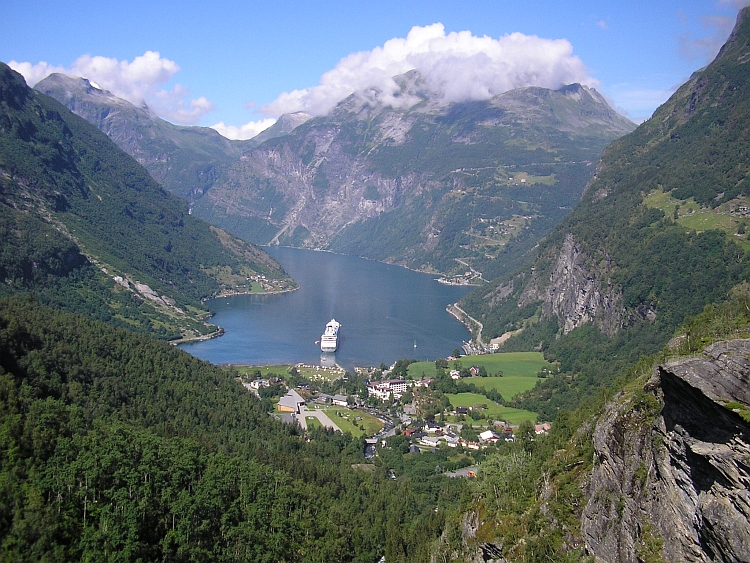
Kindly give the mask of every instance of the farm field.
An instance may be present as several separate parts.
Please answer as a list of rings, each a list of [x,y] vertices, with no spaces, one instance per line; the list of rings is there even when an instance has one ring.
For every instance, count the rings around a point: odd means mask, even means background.
[[[552,369],[554,365],[545,361],[541,352],[512,352],[510,353],[464,356],[457,360],[449,362],[449,369],[453,369],[458,361],[462,367],[479,366],[484,366],[490,376],[495,375],[498,371],[502,371],[504,376],[516,376],[536,378],[536,374],[543,368]],[[409,376],[415,379],[421,379],[423,373],[425,377],[434,377],[436,373],[435,362],[417,362],[409,366]]]
[[[447,394],[454,408],[462,406],[469,407],[476,405],[486,405],[487,409],[482,411],[485,420],[504,420],[516,425],[527,420],[534,422],[537,420],[537,415],[532,412],[514,408],[501,406],[481,395],[472,393]]]
[[[505,376],[501,377],[485,377],[487,378],[476,377],[468,378],[461,380],[467,383],[473,383],[477,388],[488,389],[495,389],[502,395],[503,399],[507,400],[511,399],[517,395],[532,388],[536,385],[538,378],[526,376]]]
[[[745,250],[750,250],[747,228],[743,230],[742,234],[737,234],[741,226],[746,227],[750,226],[750,218],[746,217],[746,212],[737,213],[732,211],[742,207],[747,208],[748,204],[747,198],[741,197],[714,208],[700,206],[692,198],[684,201],[673,198],[670,193],[664,193],[659,190],[654,190],[643,199],[646,206],[662,210],[667,217],[675,218],[677,223],[687,229],[702,231],[713,229],[725,231],[729,235]]]

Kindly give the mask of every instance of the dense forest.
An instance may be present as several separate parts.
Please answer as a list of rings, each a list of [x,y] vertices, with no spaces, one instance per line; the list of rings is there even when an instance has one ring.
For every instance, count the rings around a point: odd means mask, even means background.
[[[410,458],[398,450],[387,450],[373,463],[364,465],[364,442],[322,430],[302,434],[298,425],[284,425],[266,414],[265,405],[236,381],[236,374],[201,361],[154,339],[70,314],[53,311],[26,297],[0,301],[0,475],[0,546],[5,560],[24,561],[118,560],[219,561],[375,561],[384,554],[388,561],[429,561],[430,546],[439,538],[447,516],[455,518],[468,499],[465,483],[436,474],[435,467],[451,468],[445,451]],[[394,482],[386,471],[396,468],[401,478]]]

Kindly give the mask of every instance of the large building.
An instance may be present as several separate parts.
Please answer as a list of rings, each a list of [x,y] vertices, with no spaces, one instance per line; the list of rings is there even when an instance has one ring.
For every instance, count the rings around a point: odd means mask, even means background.
[[[296,414],[300,414],[300,409],[305,406],[306,402],[294,389],[290,389],[287,394],[280,398],[276,408],[280,412],[291,412]]]
[[[394,399],[400,399],[403,394],[407,391],[408,385],[405,380],[394,379],[385,381],[371,382],[368,386],[368,391],[370,395],[378,398],[382,401],[388,400],[389,396],[393,394]]]

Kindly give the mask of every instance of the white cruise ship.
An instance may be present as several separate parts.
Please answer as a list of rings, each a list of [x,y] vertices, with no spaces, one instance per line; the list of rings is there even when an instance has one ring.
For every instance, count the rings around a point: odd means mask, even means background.
[[[326,326],[324,333],[322,334],[320,343],[322,352],[335,352],[337,348],[337,342],[339,329],[341,325],[333,318]]]

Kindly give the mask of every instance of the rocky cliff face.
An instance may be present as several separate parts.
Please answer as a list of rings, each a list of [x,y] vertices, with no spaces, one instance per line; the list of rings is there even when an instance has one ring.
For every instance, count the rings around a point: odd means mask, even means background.
[[[542,301],[542,313],[545,318],[553,317],[557,318],[565,334],[587,323],[591,323],[610,336],[616,333],[622,326],[625,316],[621,292],[612,285],[604,286],[608,276],[607,268],[608,262],[604,259],[599,266],[594,266],[577,245],[572,234],[568,234],[558,253],[548,279],[542,280],[536,270],[532,273],[531,280],[518,301],[520,306],[533,301]]]
[[[750,403],[750,340],[738,340],[718,343],[708,348],[702,357],[659,366],[643,390],[610,405],[593,435],[597,459],[586,490],[588,502],[582,517],[582,532],[589,552],[603,562],[636,562],[659,556],[668,561],[706,562],[713,561],[750,561],[750,425],[743,417]]]

